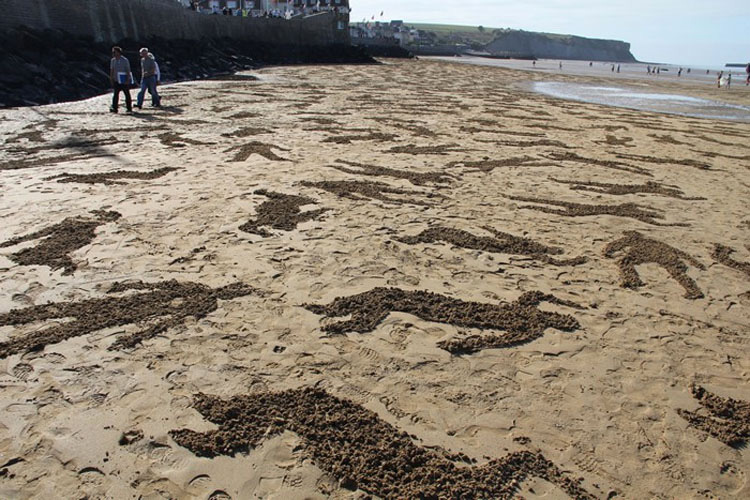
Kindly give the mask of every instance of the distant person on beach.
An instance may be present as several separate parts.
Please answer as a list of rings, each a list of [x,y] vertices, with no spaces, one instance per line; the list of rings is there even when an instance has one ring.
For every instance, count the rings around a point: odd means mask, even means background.
[[[536,61],[534,61],[536,60],[532,61],[532,66],[535,67],[536,65]],[[750,68],[750,65],[749,66]]]
[[[717,88],[719,88],[721,87],[721,83],[723,76],[723,71],[721,71],[718,73],[717,80]]]
[[[617,66],[616,72],[619,73],[620,73],[621,66],[619,63]]]
[[[122,49],[118,46],[112,47],[112,58],[110,62],[110,80],[113,87],[113,93],[112,104],[109,111],[113,113],[118,113],[119,97],[121,91],[125,94],[126,108],[128,113],[132,112],[132,99],[130,93],[130,87],[133,81],[133,78],[129,60],[122,55]]]
[[[745,70],[747,76],[746,79],[746,86],[750,85],[750,62],[749,62],[746,67]]]
[[[155,108],[160,106],[160,97],[156,88],[157,77],[156,74],[156,63],[153,54],[149,53],[148,48],[141,48],[139,53],[141,57],[141,89],[137,96],[137,102],[136,106],[141,110],[146,90],[148,90],[152,97],[152,104]]]
[[[681,77],[681,75],[683,70],[684,69],[680,68],[678,70],[677,76],[680,77]]]
[[[732,76],[731,72],[730,72],[727,77],[726,85],[727,89],[729,89],[731,85],[731,80]]]
[[[593,63],[593,62],[590,61],[589,66],[590,67],[592,67]]]
[[[562,63],[560,60],[559,65],[559,69],[562,70]]]
[[[651,69],[650,65],[647,65],[647,73],[650,74],[651,74]]]

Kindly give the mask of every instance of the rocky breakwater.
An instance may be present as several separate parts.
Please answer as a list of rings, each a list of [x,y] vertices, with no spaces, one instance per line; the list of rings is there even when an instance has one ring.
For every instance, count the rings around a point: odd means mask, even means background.
[[[635,58],[630,51],[630,43],[614,40],[593,39],[570,35],[563,35],[512,30],[506,30],[485,47],[486,51],[497,57],[531,57],[549,59],[562,59],[617,62],[634,62]]]
[[[4,48],[0,55],[0,108],[54,103],[88,98],[107,92],[110,87],[108,71],[112,43],[97,42],[91,37],[74,35],[58,30],[37,30],[25,27],[19,27],[0,34],[0,42]],[[250,43],[228,38],[205,38],[201,40],[169,40],[154,37],[142,40],[125,39],[118,42],[131,63],[135,77],[139,79],[138,49],[146,45],[156,56],[160,66],[163,81],[169,82],[199,79],[274,64],[327,63],[370,63],[375,62],[359,48],[345,45],[314,46]]]

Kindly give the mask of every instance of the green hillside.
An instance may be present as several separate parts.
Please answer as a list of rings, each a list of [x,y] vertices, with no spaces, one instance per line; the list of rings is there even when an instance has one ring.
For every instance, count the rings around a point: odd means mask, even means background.
[[[487,44],[494,40],[495,36],[494,31],[499,28],[485,27],[482,29],[478,26],[449,25],[441,24],[413,23],[404,21],[405,25],[416,29],[434,33],[440,38],[450,39],[451,38],[460,38],[472,43]]]

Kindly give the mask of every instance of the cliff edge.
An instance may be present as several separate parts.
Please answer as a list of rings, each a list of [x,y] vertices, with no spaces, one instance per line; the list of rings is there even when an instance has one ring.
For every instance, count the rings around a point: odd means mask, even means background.
[[[617,62],[636,62],[635,58],[630,51],[630,44],[622,41],[585,38],[579,36],[529,32],[517,30],[507,30],[498,34],[494,40],[485,46],[485,50],[496,57],[523,58],[560,59]]]

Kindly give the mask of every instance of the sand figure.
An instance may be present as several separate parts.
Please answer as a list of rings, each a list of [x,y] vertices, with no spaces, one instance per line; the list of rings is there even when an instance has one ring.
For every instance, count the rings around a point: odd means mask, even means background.
[[[161,143],[162,144],[169,147],[178,148],[186,147],[188,145],[211,145],[215,143],[205,142],[183,137],[179,133],[171,132],[166,132],[157,136]]]
[[[520,206],[521,209],[531,209],[553,214],[571,217],[580,217],[600,215],[609,215],[635,219],[652,225],[661,226],[684,226],[687,224],[679,223],[666,224],[656,221],[656,219],[664,219],[663,215],[654,209],[649,207],[643,207],[634,203],[627,203],[616,205],[590,205],[570,202],[566,202],[530,197],[505,196],[512,200],[563,207],[564,209],[558,209],[541,206],[529,205]]]
[[[374,166],[353,162],[341,160],[337,160],[337,163],[357,168],[356,169],[348,168],[341,165],[329,165],[329,167],[349,174],[371,176],[386,176],[408,180],[412,185],[423,186],[429,183],[440,184],[449,183],[454,179],[446,174],[438,172],[432,172],[422,173],[393,169],[385,167]]]
[[[94,149],[94,152],[88,152],[65,154],[58,153],[51,157],[45,158],[29,158],[29,155],[37,151],[27,148],[19,151],[24,154],[24,158],[14,159],[0,163],[0,171],[5,170],[17,170],[31,168],[51,166],[67,162],[76,162],[90,159],[108,157],[115,157],[115,154],[104,151],[103,148],[99,149]],[[47,151],[54,148],[45,148],[41,150]]]
[[[750,438],[750,402],[721,397],[714,394],[697,385],[691,385],[691,391],[694,398],[698,400],[701,407],[707,411],[708,415],[699,413],[700,409],[696,411],[690,411],[678,408],[677,413],[692,426],[705,432],[731,447],[742,447]]]
[[[556,161],[565,161],[595,165],[607,168],[635,173],[649,176],[653,176],[649,171],[643,168],[625,164],[621,162],[609,160],[604,160],[584,157],[575,153],[567,152],[562,153],[554,152],[544,155],[549,159]]]
[[[439,342],[437,346],[454,354],[468,354],[489,348],[510,347],[529,342],[541,337],[547,328],[554,328],[564,331],[575,331],[580,325],[574,317],[553,312],[542,311],[537,307],[542,301],[580,309],[579,305],[539,292],[525,292],[515,302],[495,304],[472,302],[467,302],[426,291],[407,291],[396,288],[379,287],[363,293],[347,297],[339,297],[327,305],[305,304],[305,308],[316,314],[331,318],[351,315],[351,319],[324,325],[323,330],[332,334],[351,332],[365,333],[373,331],[391,312],[402,312],[414,315],[424,320],[471,328],[503,330],[508,333],[500,335],[476,335]]]
[[[143,172],[135,171],[124,171],[120,170],[106,173],[80,174],[62,173],[62,174],[46,178],[44,180],[57,180],[58,183],[79,183],[94,184],[117,185],[127,184],[124,182],[119,182],[115,179],[128,179],[151,180],[156,179],[179,169],[174,167],[164,167],[155,170]]]
[[[477,171],[487,173],[497,168],[516,167],[535,167],[558,166],[550,162],[545,162],[545,160],[528,156],[515,157],[499,160],[492,160],[488,158],[476,161],[455,161],[451,162],[446,166],[451,167],[460,166]]]
[[[266,196],[269,200],[262,203],[256,210],[256,220],[251,220],[239,227],[242,231],[266,237],[272,235],[262,227],[267,226],[280,230],[289,231],[295,230],[299,223],[315,219],[329,210],[328,208],[301,212],[301,206],[316,204],[315,200],[302,196],[290,195],[262,190],[256,190],[253,194]]]
[[[582,264],[587,261],[587,257],[578,257],[573,259],[559,260],[551,257],[550,255],[558,255],[564,252],[561,248],[545,246],[530,239],[516,236],[489,228],[483,228],[494,235],[494,237],[476,236],[466,231],[444,227],[435,227],[423,231],[420,235],[395,238],[399,242],[412,245],[422,243],[432,243],[443,241],[462,248],[478,250],[487,252],[517,255],[525,255],[552,265],[561,266]]]
[[[119,337],[109,350],[133,347],[180,324],[188,317],[199,319],[218,309],[218,299],[227,300],[248,295],[258,291],[242,282],[214,289],[197,283],[170,281],[152,283],[135,282],[129,283],[116,283],[107,291],[108,295],[132,290],[145,292],[74,302],[53,303],[12,310],[0,315],[0,326],[26,324],[37,321],[72,318],[73,320],[29,333],[0,343],[0,359],[17,353],[41,350],[48,344],[55,344],[70,338],[86,335],[105,328],[150,322],[149,326],[129,335]]]
[[[729,256],[734,252],[734,249],[717,243],[714,246],[712,257],[715,261],[738,270],[744,273],[750,278],[750,262],[743,262],[735,260]]]
[[[235,131],[221,134],[222,137],[235,138],[243,138],[251,136],[267,134],[274,133],[270,130],[258,127],[241,127]]]
[[[629,154],[623,153],[619,153],[615,156],[619,158],[645,162],[655,164],[671,164],[694,167],[703,170],[711,170],[711,165],[691,159],[682,159],[660,158],[644,155]]]
[[[415,155],[445,155],[452,152],[465,152],[465,149],[460,149],[457,144],[430,146],[418,146],[411,144],[407,145],[395,146],[384,152],[389,153],[399,153]]]
[[[356,141],[390,142],[399,137],[398,135],[371,131],[365,134],[344,135],[326,138],[321,142],[327,143],[346,144],[350,144]]]
[[[276,161],[290,161],[275,154],[271,149],[277,149],[283,151],[288,151],[290,150],[277,146],[256,141],[254,141],[247,144],[233,147],[223,151],[226,152],[237,151],[231,162],[241,162],[246,160],[253,154],[257,154],[264,157],[269,160]]]
[[[417,445],[409,435],[381,419],[376,413],[350,401],[333,396],[319,388],[302,388],[294,390],[235,396],[226,400],[200,393],[194,398],[193,407],[208,420],[218,426],[216,430],[197,432],[187,429],[173,430],[169,434],[177,443],[199,456],[208,457],[246,453],[273,437],[287,431],[297,434],[302,441],[303,453],[345,489],[362,491],[383,499],[416,498],[427,499],[450,498],[482,498],[505,499],[516,498],[518,487],[528,476],[542,478],[557,486],[572,498],[581,499],[595,498],[581,487],[580,481],[569,477],[541,454],[528,451],[518,451],[479,466],[466,464],[472,460],[462,454],[453,454]]]
[[[540,140],[518,141],[511,141],[507,140],[495,141],[490,141],[498,146],[509,147],[515,147],[526,148],[543,146],[548,147],[554,147],[566,149],[571,147],[561,141],[546,139],[538,139]]]
[[[96,236],[95,231],[97,227],[118,220],[121,216],[119,212],[98,210],[90,212],[96,217],[75,217],[67,218],[59,223],[21,237],[17,237],[0,244],[0,248],[11,247],[23,242],[42,239],[38,244],[30,248],[26,248],[8,256],[13,261],[23,266],[40,265],[48,266],[53,270],[63,268],[63,275],[70,275],[77,269],[77,265],[72,260],[69,254],[91,243]]]
[[[654,263],[664,268],[685,290],[684,298],[697,299],[704,296],[693,279],[687,275],[688,266],[684,263],[683,259],[701,270],[705,270],[705,266],[686,253],[659,241],[648,238],[636,231],[625,231],[623,237],[607,245],[604,252],[605,257],[614,258],[617,252],[625,252],[618,262],[620,269],[622,288],[638,288],[644,284],[641,280],[636,268],[637,264]]]
[[[355,200],[376,199],[389,203],[400,204],[427,205],[428,203],[423,201],[411,199],[406,200],[387,196],[387,194],[408,195],[422,195],[422,193],[394,188],[385,183],[366,181],[328,181],[312,182],[304,181],[300,184],[304,186],[322,189],[342,197]]]
[[[707,198],[699,197],[686,197],[682,191],[674,186],[663,185],[653,181],[648,181],[644,184],[637,184],[633,185],[602,183],[588,181],[571,181],[558,179],[550,177],[551,181],[571,185],[571,190],[583,190],[601,194],[618,195],[622,195],[642,193],[656,194],[683,200],[704,200]]]
[[[61,150],[81,150],[91,154],[96,154],[106,152],[103,146],[108,146],[118,142],[128,142],[130,141],[119,139],[112,134],[108,137],[102,138],[82,138],[74,136],[69,136],[62,140],[53,142],[46,142],[39,146],[29,147],[16,147],[8,148],[7,151],[15,153],[19,152],[28,155],[40,152],[49,152],[54,153]]]

